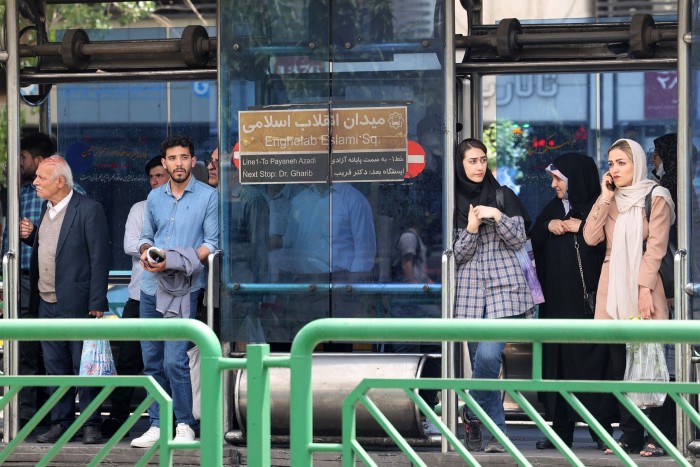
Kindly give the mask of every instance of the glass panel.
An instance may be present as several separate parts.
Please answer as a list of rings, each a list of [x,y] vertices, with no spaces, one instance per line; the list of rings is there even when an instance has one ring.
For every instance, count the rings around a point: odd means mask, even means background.
[[[57,136],[58,152],[66,157],[73,171],[75,180],[88,195],[102,204],[108,220],[111,239],[113,271],[131,271],[131,260],[123,251],[124,226],[131,206],[147,197],[149,190],[148,180],[144,172],[145,163],[159,154],[160,143],[169,133],[181,133],[192,137],[198,158],[205,160],[216,145],[216,82],[178,82],[174,83],[138,83],[66,84],[57,86]],[[90,31],[89,36],[104,40],[147,39],[177,37],[181,31],[160,29],[119,29],[113,30]]]
[[[490,116],[486,113],[484,140],[495,158],[492,163],[500,183],[509,186],[520,197],[533,221],[552,197],[549,178],[544,170],[555,158],[564,153],[577,152],[595,157],[595,76],[586,74],[542,74],[507,76],[485,79],[485,109],[496,109]]]
[[[101,203],[107,216],[111,236],[112,270],[131,270],[131,259],[124,254],[122,243],[126,219],[133,204],[146,198],[150,189],[144,171],[145,165],[150,158],[158,155],[159,146],[167,131],[165,110],[166,88],[164,84],[110,84],[58,85],[58,111],[61,117],[58,123],[57,141],[59,154],[64,155],[71,167],[75,180],[90,197]]]
[[[497,156],[493,162],[499,181],[513,188],[526,206],[531,217],[535,218],[552,196],[549,179],[544,170],[558,155],[570,152],[580,152],[595,158],[602,173],[607,169],[607,149],[618,138],[630,138],[650,149],[654,147],[654,139],[677,130],[677,74],[669,71],[651,71],[608,74],[552,74],[488,77],[484,79],[486,117],[484,138]],[[653,167],[650,151],[648,163],[650,171]],[[488,108],[496,109],[494,113],[488,114]],[[597,95],[601,104],[597,110]],[[599,141],[595,138],[599,131]]]
[[[440,254],[442,250],[442,190],[444,118],[443,15],[434,1],[399,2],[346,0],[329,4],[323,0],[307,2],[293,1],[276,2],[249,2],[221,5],[221,32],[221,127],[225,132],[218,137],[230,156],[222,158],[222,311],[222,338],[237,341],[290,342],[297,331],[310,320],[331,316],[440,316],[439,292],[422,293],[421,284],[440,281]],[[403,249],[418,258],[410,270],[418,272],[414,293],[389,296],[380,284],[407,280],[396,271],[401,267],[399,237],[410,227],[417,233],[403,238]],[[427,161],[420,149],[406,151],[406,139],[420,143],[427,153]]]

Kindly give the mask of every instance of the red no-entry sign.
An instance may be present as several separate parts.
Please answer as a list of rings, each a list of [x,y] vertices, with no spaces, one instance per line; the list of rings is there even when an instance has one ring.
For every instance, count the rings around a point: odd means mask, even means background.
[[[425,151],[419,143],[411,140],[407,140],[407,171],[404,178],[411,178],[416,176],[424,170],[426,161],[426,155]]]
[[[236,169],[239,169],[240,163],[240,159],[239,142],[237,142],[234,147],[233,150],[232,160],[234,165],[235,165]]]

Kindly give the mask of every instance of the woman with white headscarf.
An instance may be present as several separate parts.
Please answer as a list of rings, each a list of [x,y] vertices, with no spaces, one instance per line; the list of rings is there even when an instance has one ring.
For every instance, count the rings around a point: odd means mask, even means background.
[[[668,307],[659,271],[660,265],[667,249],[670,227],[675,220],[674,205],[669,191],[648,178],[645,152],[637,142],[627,139],[619,139],[608,150],[609,171],[604,174],[601,186],[602,191],[586,220],[583,235],[586,244],[595,245],[606,239],[606,253],[597,290],[595,319],[618,319],[625,320],[637,317],[656,320],[668,319]],[[644,429],[627,411],[624,407],[620,406],[621,416],[620,427],[623,433],[618,443],[627,453],[640,452],[644,443]],[[623,379],[625,365],[625,345],[616,345],[611,353],[613,370],[611,379]],[[645,198],[654,187],[650,216],[645,213]]]

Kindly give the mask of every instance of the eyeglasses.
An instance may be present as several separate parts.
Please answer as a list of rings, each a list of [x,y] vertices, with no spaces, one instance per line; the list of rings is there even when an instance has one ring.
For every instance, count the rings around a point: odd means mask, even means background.
[[[211,158],[206,161],[206,165],[208,166],[211,164],[213,167],[218,168],[219,166],[219,160],[217,159]]]

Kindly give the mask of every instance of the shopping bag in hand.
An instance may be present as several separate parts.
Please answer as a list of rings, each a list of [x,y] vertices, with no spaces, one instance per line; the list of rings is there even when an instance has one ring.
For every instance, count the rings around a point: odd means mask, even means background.
[[[669,374],[665,358],[664,347],[662,344],[647,343],[632,343],[626,345],[626,367],[624,381],[645,382],[669,382]],[[627,395],[637,407],[641,408],[658,407],[662,406],[666,397],[666,393],[627,393]]]
[[[79,374],[82,376],[108,376],[117,374],[109,340],[86,340],[83,344],[80,366],[80,370]]]

